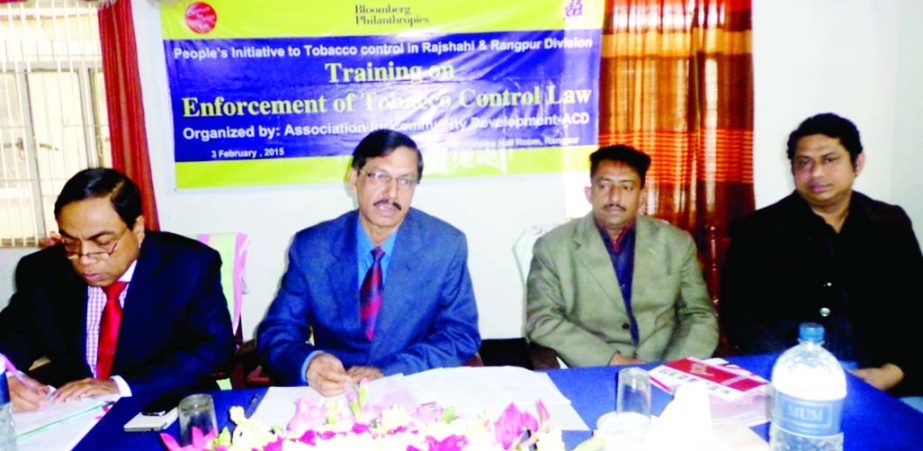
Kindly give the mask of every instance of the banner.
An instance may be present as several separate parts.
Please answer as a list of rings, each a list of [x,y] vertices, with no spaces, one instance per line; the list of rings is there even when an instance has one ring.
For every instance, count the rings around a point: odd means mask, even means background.
[[[320,2],[300,0],[252,2],[213,0],[206,2],[182,1],[160,7],[173,120],[177,188],[185,188],[343,181],[352,150],[365,134],[386,127],[411,135],[424,154],[425,177],[483,175],[547,172],[586,167],[586,154],[596,147],[602,0],[522,0]]]

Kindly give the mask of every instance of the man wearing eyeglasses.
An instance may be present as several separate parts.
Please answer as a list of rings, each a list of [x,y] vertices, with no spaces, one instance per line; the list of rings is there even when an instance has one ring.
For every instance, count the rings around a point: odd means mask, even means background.
[[[356,381],[400,373],[409,374],[432,368],[459,366],[475,354],[480,344],[476,305],[467,266],[467,247],[464,234],[447,223],[410,207],[416,186],[422,177],[423,161],[415,142],[403,133],[379,129],[366,136],[354,150],[348,179],[358,201],[358,209],[298,232],[290,248],[288,266],[277,295],[258,329],[258,349],[270,372],[288,386],[308,384],[326,396],[339,394]]]
[[[167,393],[217,388],[207,375],[226,366],[234,350],[230,319],[219,278],[220,256],[205,245],[171,233],[145,231],[139,190],[131,180],[115,170],[98,168],[81,171],[65,184],[54,206],[62,243],[22,258],[16,270],[16,292],[0,316],[0,350],[20,369],[27,369],[37,358],[48,357],[47,380],[39,382],[21,374],[8,378],[14,407],[18,410],[40,409],[51,386],[58,386],[50,402],[61,402],[93,395],[118,394],[152,399]]]

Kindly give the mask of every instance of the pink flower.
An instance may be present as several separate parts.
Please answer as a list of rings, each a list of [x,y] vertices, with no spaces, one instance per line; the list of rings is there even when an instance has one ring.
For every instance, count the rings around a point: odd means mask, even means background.
[[[441,421],[444,411],[436,402],[428,402],[430,403],[420,404],[410,416],[419,424],[423,424]]]
[[[264,446],[263,451],[282,451],[283,449],[283,445],[284,441],[281,437],[275,441],[267,444]]]
[[[541,432],[549,433],[552,430],[551,417],[549,412],[546,407],[540,399],[537,403],[537,409],[539,417],[539,428]]]
[[[504,449],[510,449],[513,445],[518,443],[522,434],[523,426],[523,417],[512,402],[504,411],[495,423],[495,434],[498,441]]]
[[[324,406],[316,404],[306,396],[295,401],[296,410],[294,415],[287,425],[287,430],[293,435],[299,435],[304,434],[307,430],[317,428],[325,424],[327,411]]]
[[[426,439],[428,451],[462,451],[467,444],[467,439],[461,435],[451,435],[441,440],[437,440],[431,436],[427,436]]]
[[[195,451],[207,449],[209,444],[212,443],[217,435],[217,432],[213,430],[207,434],[203,434],[199,428],[193,427],[192,432],[192,443],[182,447],[173,437],[166,433],[161,433],[160,437],[167,449],[171,451]]]
[[[300,442],[313,446],[315,446],[315,440],[317,433],[313,430],[309,429],[304,432],[299,439]]]

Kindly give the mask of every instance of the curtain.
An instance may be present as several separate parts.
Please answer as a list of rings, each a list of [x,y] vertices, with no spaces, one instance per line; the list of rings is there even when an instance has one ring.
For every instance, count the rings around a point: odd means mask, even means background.
[[[142,196],[142,206],[148,230],[159,230],[159,225],[147,141],[137,54],[130,0],[120,0],[100,9],[98,13],[103,65],[112,151],[112,163],[114,168],[123,172],[139,186]]]
[[[647,176],[647,214],[661,218],[694,234],[707,266],[715,270],[727,239],[727,226],[729,222],[752,211],[754,207],[752,166],[753,86],[751,46],[751,0],[607,0],[602,48],[600,126],[600,145],[621,143],[634,146],[652,157],[652,165]]]

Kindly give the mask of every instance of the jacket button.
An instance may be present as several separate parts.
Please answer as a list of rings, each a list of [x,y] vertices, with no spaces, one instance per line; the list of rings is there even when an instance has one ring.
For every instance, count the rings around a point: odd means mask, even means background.
[[[830,309],[826,307],[822,307],[821,309],[820,307],[819,314],[823,317],[827,317],[829,316],[831,312]]]
[[[629,330],[630,328],[630,324],[628,323],[623,323],[622,325],[622,329],[625,330]]]

